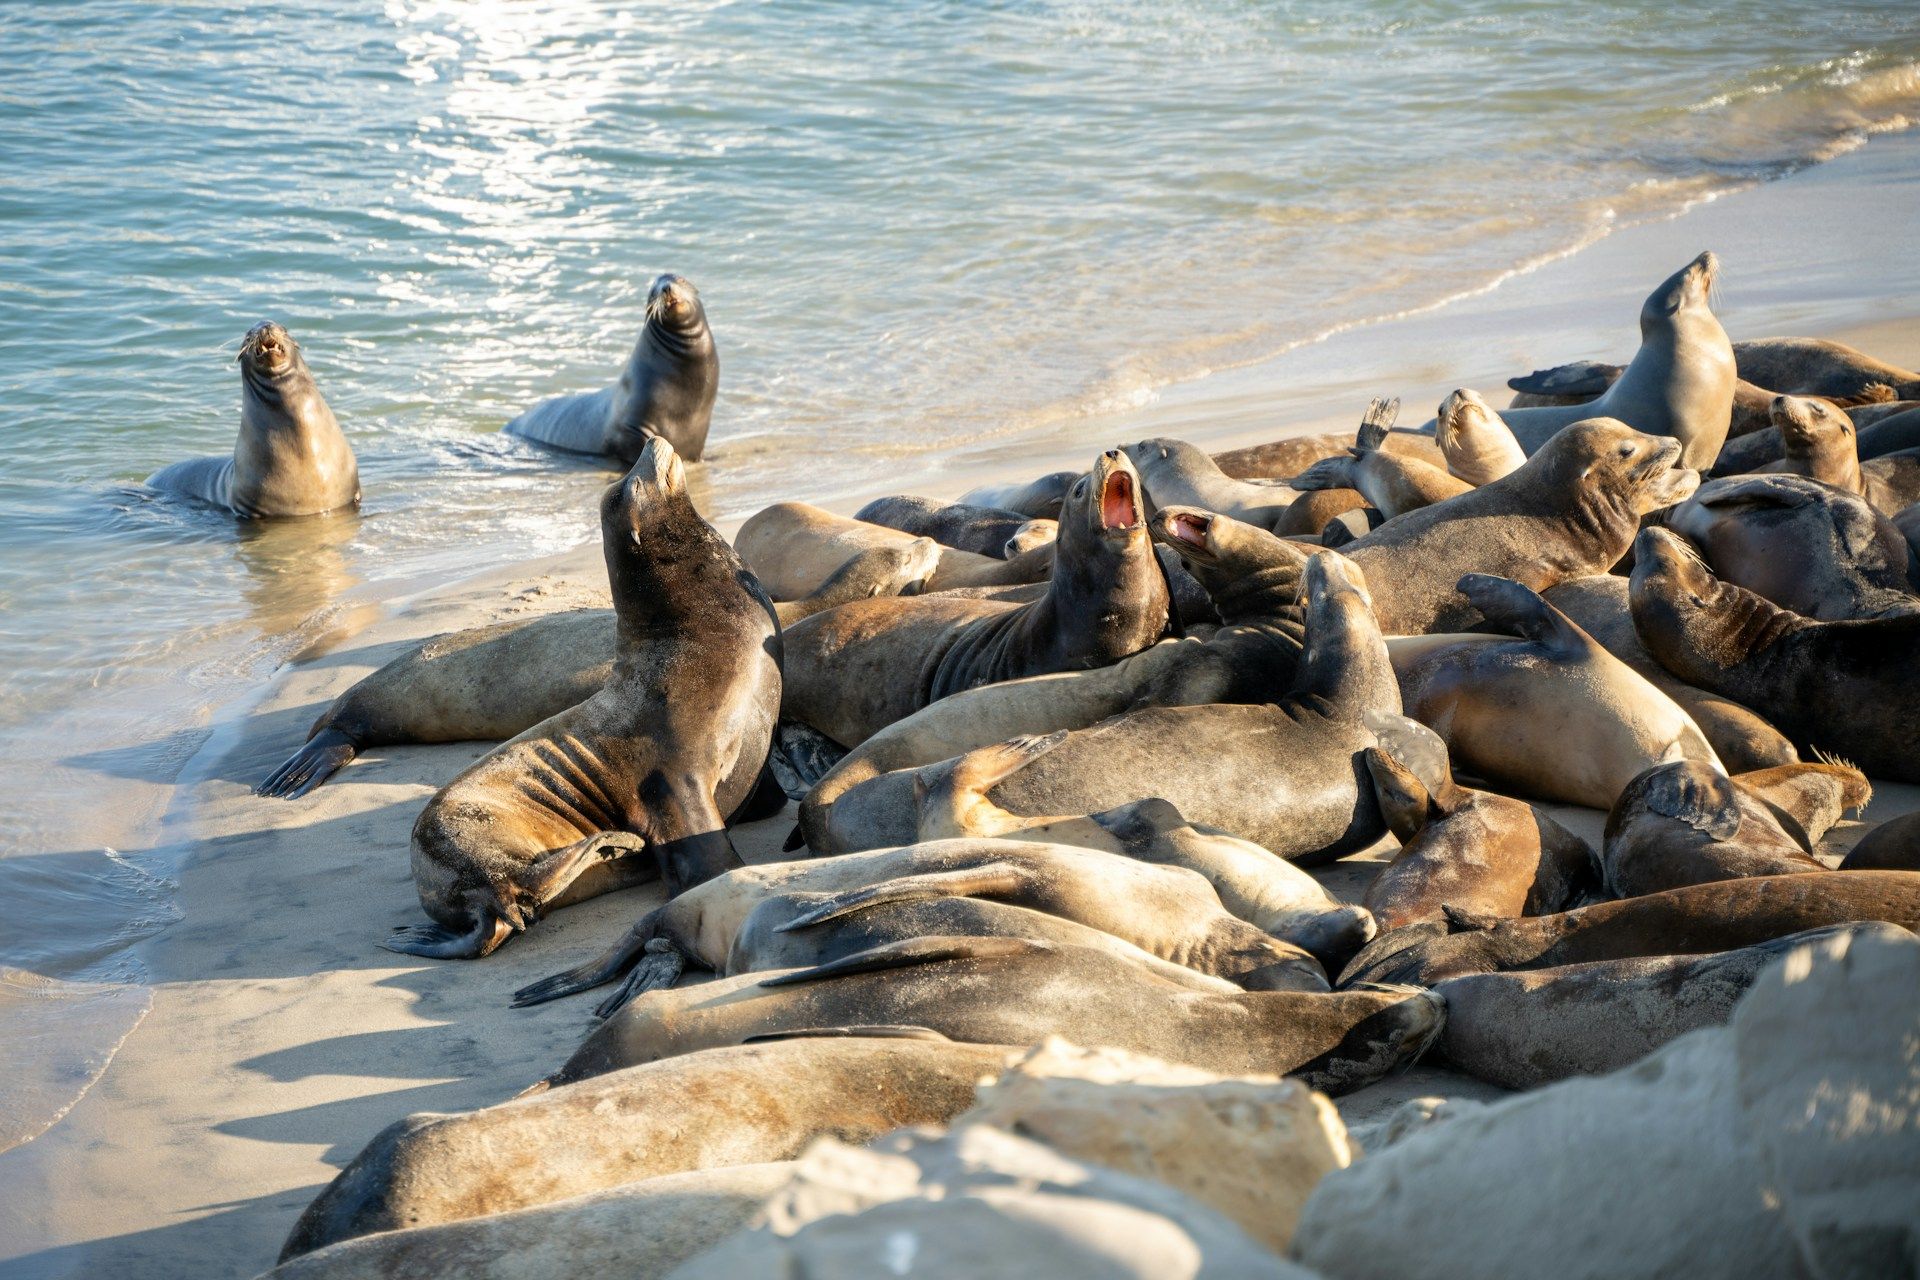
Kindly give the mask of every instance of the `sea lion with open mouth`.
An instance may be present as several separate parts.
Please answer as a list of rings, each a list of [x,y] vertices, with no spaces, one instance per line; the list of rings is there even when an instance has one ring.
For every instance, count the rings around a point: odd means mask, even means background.
[[[505,432],[570,452],[608,456],[630,466],[650,437],[664,438],[684,461],[697,461],[703,456],[719,382],[719,358],[698,289],[681,276],[663,273],[649,287],[643,329],[616,385],[596,391],[550,398],[521,413],[506,425]]]
[[[361,493],[355,456],[306,364],[299,347],[284,327],[268,320],[248,331],[237,358],[242,374],[242,416],[238,437],[231,456],[190,459],[169,465],[146,479],[147,487],[223,507],[244,518],[307,516],[357,506]]]
[[[1047,594],[1023,605],[929,595],[851,603],[804,620],[786,634],[784,715],[808,725],[845,746],[856,746],[874,733],[952,692],[1032,675],[1104,666],[1145,649],[1169,630],[1171,604],[1167,584],[1147,533],[1137,477],[1123,454],[1108,450],[1073,487],[1061,515]]]

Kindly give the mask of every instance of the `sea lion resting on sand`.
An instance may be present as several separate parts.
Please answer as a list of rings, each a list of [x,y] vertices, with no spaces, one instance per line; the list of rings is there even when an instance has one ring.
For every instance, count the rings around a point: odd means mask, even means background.
[[[684,469],[668,444],[650,439],[628,476],[608,489],[600,504],[603,539],[619,632],[614,671],[606,686],[582,703],[528,730],[470,767],[429,801],[412,831],[412,862],[420,900],[436,926],[401,931],[382,943],[392,951],[441,958],[483,957],[549,910],[651,876],[656,859],[671,895],[740,864],[725,832],[723,815],[738,809],[753,789],[765,762],[780,695],[780,639],[771,604],[726,542],[696,514],[686,492]]]
[[[1106,665],[1146,648],[1167,632],[1171,621],[1169,590],[1145,527],[1137,477],[1122,453],[1108,450],[1073,488],[1061,516],[1047,594],[1025,605],[929,596],[853,602],[797,623],[785,636],[785,716],[811,726],[848,748],[941,697],[966,688],[1027,676]]]
[[[1033,519],[1020,513],[914,496],[890,496],[872,500],[855,513],[854,519],[893,528],[913,535],[933,538],[941,545],[1003,559],[1049,544],[1057,537],[1057,522],[1050,519]]]
[[[701,300],[692,283],[677,275],[662,274],[650,285],[642,331],[616,385],[595,392],[560,396],[540,402],[508,423],[505,432],[572,452],[610,456],[629,466],[650,437],[664,438],[685,461],[698,461],[703,455],[719,380],[719,357]]]
[[[1103,951],[1015,940],[931,937],[882,947],[813,969],[725,978],[701,986],[654,992],[620,1010],[592,1034],[549,1082],[560,1086],[618,1069],[809,1026],[919,1026],[962,1041],[1027,1044],[1057,1033],[1077,1042],[1111,1046],[1227,1074],[1254,1072],[1296,1074],[1313,1087],[1335,1094],[1371,1083],[1413,1060],[1440,1030],[1441,1002],[1428,992],[1401,986],[1335,994],[1293,991],[1206,993],[1179,986]]]
[[[1284,480],[1301,472],[1321,459],[1340,456],[1351,446],[1352,437],[1336,432],[1287,437],[1258,445],[1222,451],[1211,455],[1215,464],[1229,478],[1239,480]],[[1437,465],[1444,465],[1444,460],[1432,436],[1409,429],[1390,430],[1382,447],[1388,452]]]
[[[1803,751],[1817,748],[1855,763],[1872,777],[1920,782],[1920,683],[1913,679],[1913,656],[1920,641],[1920,614],[1908,613],[1870,619],[1822,623],[1784,610],[1752,592],[1717,579],[1683,541],[1666,529],[1650,528],[1637,541],[1630,600],[1637,632],[1655,658],[1681,678],[1750,706],[1786,733]]]
[[[1920,499],[1920,457],[1913,451],[1903,451],[1860,462],[1854,420],[1844,411],[1815,398],[1782,396],[1774,398],[1771,409],[1773,425],[1780,431],[1784,457],[1758,470],[1795,474],[1818,480],[1866,500],[1878,512],[1892,517]]]
[[[1033,519],[1056,519],[1060,513],[1068,491],[1083,473],[1072,471],[1056,471],[1025,483],[987,485],[978,487],[962,495],[959,503],[1015,512]]]
[[[1370,505],[1388,519],[1459,495],[1475,487],[1443,469],[1421,460],[1403,457],[1386,451],[1384,445],[1400,402],[1396,399],[1385,403],[1376,398],[1370,405],[1347,457],[1327,458],[1313,464],[1289,482],[1297,490],[1355,489]]]
[[[877,548],[916,543],[917,535],[835,514],[805,503],[783,502],[765,508],[745,521],[735,536],[735,548],[775,600],[800,600],[818,591],[852,560]],[[925,592],[939,592],[952,589],[1028,585],[1046,580],[1051,571],[1054,553],[1050,544],[1038,546],[1006,560],[941,545],[936,540],[937,558],[922,587]]]
[[[355,456],[289,332],[270,320],[256,325],[246,334],[237,358],[242,374],[242,418],[234,450],[230,456],[197,458],[172,464],[148,477],[146,486],[223,507],[246,518],[316,515],[359,504],[361,493]]]
[[[1733,350],[1740,377],[1779,393],[1855,398],[1868,395],[1876,385],[1891,388],[1896,399],[1920,399],[1920,373],[1893,366],[1839,342],[1807,338],[1778,337],[1734,343]]]
[[[1511,473],[1525,463],[1527,457],[1500,416],[1476,393],[1469,389],[1456,389],[1440,404],[1435,421],[1436,442],[1445,460],[1446,471],[1473,487],[1480,487]]]
[[[1589,404],[1620,378],[1626,367],[1589,361],[1579,361],[1507,380],[1514,393],[1511,408]],[[1740,378],[1735,382],[1727,442],[1722,446],[1722,459],[1737,439],[1768,429],[1771,424],[1771,404],[1777,393]],[[1891,388],[1880,384],[1853,398],[1819,397],[1830,406],[1843,409],[1890,403],[1894,394]]]
[[[1224,515],[1270,531],[1283,520],[1298,495],[1295,490],[1279,482],[1239,481],[1225,475],[1206,452],[1182,440],[1156,437],[1125,446],[1124,452],[1137,470],[1153,510],[1168,506],[1189,506]]]
[[[594,695],[612,675],[619,636],[615,613],[611,608],[576,610],[473,628],[429,638],[341,692],[309,729],[307,743],[256,787],[256,794],[293,799],[315,789],[366,748],[389,745],[465,741],[504,741]],[[838,604],[916,589],[932,570],[939,553],[932,539],[874,546],[852,558],[806,599],[774,605],[782,627]],[[728,821],[764,816],[763,806],[751,804]]]

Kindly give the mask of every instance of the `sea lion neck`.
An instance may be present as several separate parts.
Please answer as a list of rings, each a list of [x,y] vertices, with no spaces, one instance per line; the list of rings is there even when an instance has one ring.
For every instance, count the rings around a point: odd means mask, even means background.
[[[713,614],[724,614],[730,590],[738,582],[741,566],[725,542],[701,519],[684,493],[654,496],[633,524],[623,502],[615,505],[604,524],[603,537],[610,589],[622,640],[667,631],[677,634],[696,629]]]

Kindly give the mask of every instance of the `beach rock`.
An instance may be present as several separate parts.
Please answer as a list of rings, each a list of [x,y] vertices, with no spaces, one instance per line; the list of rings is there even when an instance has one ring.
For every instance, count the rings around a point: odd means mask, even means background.
[[[1167,1184],[1234,1220],[1255,1240],[1276,1252],[1285,1248],[1306,1198],[1324,1175],[1352,1162],[1344,1124],[1330,1100],[1296,1081],[1272,1076],[1227,1077],[1110,1048],[1085,1049],[1053,1037],[978,1090],[979,1104],[956,1119],[953,1125],[985,1124],[1043,1143],[1072,1158]]]
[[[1074,1160],[1046,1147],[978,1123],[941,1137],[901,1132],[862,1149],[823,1138],[803,1156],[789,1186],[771,1199],[755,1225],[673,1272],[674,1280],[853,1280],[910,1275],[920,1280],[966,1280],[995,1276],[1043,1276],[1051,1280],[1310,1280],[1309,1273],[1264,1251],[1227,1218],[1167,1187]]]
[[[794,1162],[772,1162],[678,1173],[524,1210],[413,1229],[389,1231],[342,1242],[295,1259],[272,1270],[261,1280],[363,1280],[372,1276],[411,1280],[578,1280],[582,1277],[618,1275],[623,1280],[653,1280],[747,1225],[771,1194],[791,1180]]]

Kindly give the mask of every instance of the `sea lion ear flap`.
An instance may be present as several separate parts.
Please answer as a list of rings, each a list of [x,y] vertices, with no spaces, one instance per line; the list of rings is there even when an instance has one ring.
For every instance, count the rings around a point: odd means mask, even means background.
[[[1732,779],[1718,768],[1692,767],[1658,766],[1641,784],[1643,802],[1650,811],[1683,823],[1717,841],[1730,841],[1740,826],[1740,813]]]

